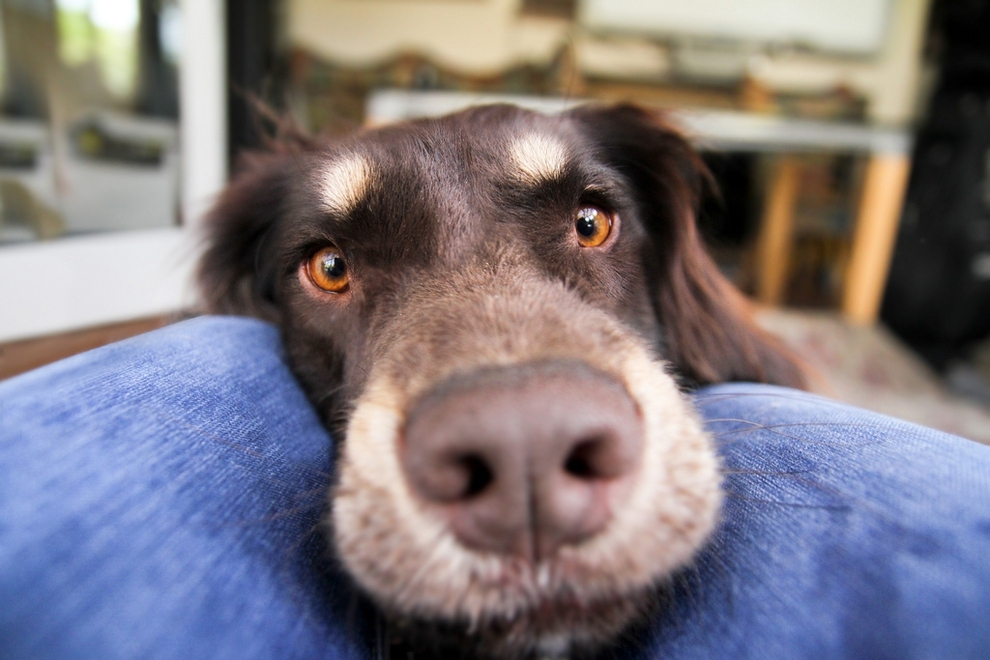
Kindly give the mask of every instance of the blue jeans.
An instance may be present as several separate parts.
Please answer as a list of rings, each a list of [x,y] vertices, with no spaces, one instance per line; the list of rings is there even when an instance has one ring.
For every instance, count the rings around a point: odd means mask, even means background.
[[[202,318],[90,352],[0,384],[0,658],[358,658],[378,655],[374,621],[327,553],[319,522],[332,466],[331,442],[285,365],[276,329],[251,319]],[[990,658],[990,448],[810,395],[773,387],[735,384],[705,388],[695,396],[723,455],[727,495],[721,527],[696,562],[660,591],[663,605],[653,620],[626,639],[619,658]]]

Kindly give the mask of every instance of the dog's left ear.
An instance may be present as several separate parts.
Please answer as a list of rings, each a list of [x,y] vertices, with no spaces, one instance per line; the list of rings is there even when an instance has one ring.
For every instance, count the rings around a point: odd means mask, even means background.
[[[277,323],[280,319],[280,312],[275,299],[276,263],[271,237],[278,227],[295,162],[292,154],[284,150],[246,154],[242,157],[237,172],[210,210],[204,222],[206,248],[200,260],[197,277],[204,311],[209,313],[253,316]]]
[[[777,340],[753,325],[747,300],[723,276],[706,251],[695,223],[703,191],[711,176],[700,157],[684,137],[657,115],[629,104],[609,107],[585,106],[568,114],[600,150],[600,155],[631,181],[651,241],[642,254],[652,289],[653,303],[665,335],[664,353],[681,375],[698,384],[732,381],[754,381],[804,388],[807,382],[796,358]]]

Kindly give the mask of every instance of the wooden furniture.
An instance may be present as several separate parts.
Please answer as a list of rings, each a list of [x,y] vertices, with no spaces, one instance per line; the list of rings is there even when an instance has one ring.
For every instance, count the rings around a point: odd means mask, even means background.
[[[868,159],[852,242],[852,250],[843,286],[842,313],[854,324],[873,324],[877,319],[895,242],[910,166],[911,137],[907,131],[856,124],[780,118],[728,111],[678,110],[670,114],[701,149],[769,153],[776,159],[758,240],[758,268],[757,299],[764,303],[778,306],[782,300],[792,245],[799,170],[797,155],[811,153],[841,153],[864,154]],[[546,98],[439,92],[414,92],[389,90],[376,92],[369,100],[367,116],[369,124],[386,123],[410,118],[441,115],[481,103],[508,102],[549,114],[559,112],[584,101]]]
[[[766,117],[730,112],[685,111],[673,114],[701,147],[719,150],[771,153],[776,159],[770,183],[757,245],[758,272],[757,297],[760,302],[771,305],[781,304],[788,271],[788,258],[793,242],[794,214],[798,190],[799,164],[796,155],[803,153],[844,153],[863,154],[868,158],[852,241],[852,250],[843,285],[842,313],[849,322],[862,325],[874,323],[877,319],[890,264],[910,168],[911,137],[906,131],[855,124]]]

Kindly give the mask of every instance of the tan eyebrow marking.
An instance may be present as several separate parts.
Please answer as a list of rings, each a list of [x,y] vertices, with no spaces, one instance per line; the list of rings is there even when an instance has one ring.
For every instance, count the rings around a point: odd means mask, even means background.
[[[514,140],[510,147],[510,153],[513,161],[517,168],[517,176],[528,183],[535,184],[561,176],[568,162],[568,151],[565,144],[555,137],[536,133],[531,133]]]
[[[327,210],[334,214],[344,215],[351,211],[365,197],[371,178],[371,169],[368,163],[363,157],[354,154],[345,156],[330,163],[323,173],[323,181],[322,200]]]

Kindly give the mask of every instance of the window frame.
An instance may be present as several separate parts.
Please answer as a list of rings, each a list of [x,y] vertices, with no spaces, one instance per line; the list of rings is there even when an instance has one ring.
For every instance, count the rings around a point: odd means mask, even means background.
[[[228,129],[226,31],[226,4],[224,0],[180,0],[182,39],[179,82],[181,171],[180,176],[180,226],[143,230],[118,231],[0,246],[0,343],[177,312],[195,302],[193,274],[200,247],[199,233],[202,217],[228,178]]]

